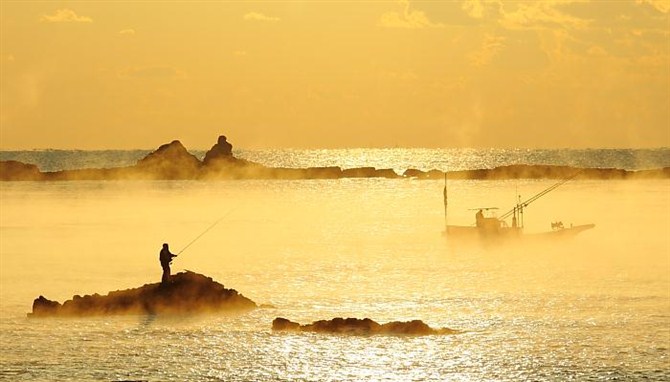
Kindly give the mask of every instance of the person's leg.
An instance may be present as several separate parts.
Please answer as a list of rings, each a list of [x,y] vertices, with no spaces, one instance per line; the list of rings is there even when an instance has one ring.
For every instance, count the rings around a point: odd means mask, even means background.
[[[169,282],[170,272],[170,268],[168,264],[167,266],[163,266],[163,273],[161,282],[164,284],[168,283]]]

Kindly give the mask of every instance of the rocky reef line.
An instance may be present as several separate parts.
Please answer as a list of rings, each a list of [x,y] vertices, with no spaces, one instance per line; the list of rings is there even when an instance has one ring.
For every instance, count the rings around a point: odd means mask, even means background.
[[[15,161],[0,161],[0,181],[62,181],[85,180],[210,180],[233,179],[276,179],[287,180],[310,179],[370,178],[383,178],[444,179],[445,172],[438,170],[424,171],[416,169],[408,169],[402,174],[398,174],[392,169],[378,169],[371,167],[344,169],[336,166],[328,167],[293,168],[269,167],[257,163],[234,157],[232,147],[225,136],[220,136],[217,142],[206,154],[202,161],[189,153],[179,140],[162,145],[132,166],[109,168],[93,168],[42,172],[36,165]],[[515,164],[491,169],[464,170],[447,172],[448,179],[483,180],[526,179],[562,179],[570,176],[581,170],[576,179],[622,180],[627,179],[670,179],[670,167],[647,170],[628,170],[612,168],[593,168],[581,169],[569,166]]]
[[[29,317],[72,317],[135,314],[139,315],[152,314],[186,314],[228,311],[242,311],[251,310],[257,307],[256,303],[240,294],[235,289],[227,289],[221,284],[208,277],[194,272],[187,271],[172,275],[169,284],[154,283],[131,289],[110,292],[105,296],[97,294],[81,296],[77,295],[61,304],[41,296],[34,300],[31,313],[27,313]]]
[[[397,321],[381,324],[368,318],[361,319],[355,318],[334,318],[330,320],[322,320],[316,321],[311,324],[302,325],[281,317],[276,317],[272,323],[272,331],[307,332],[358,335],[373,335],[377,334],[392,335],[423,335],[456,334],[461,332],[447,328],[432,328],[420,320],[414,320],[405,322]]]

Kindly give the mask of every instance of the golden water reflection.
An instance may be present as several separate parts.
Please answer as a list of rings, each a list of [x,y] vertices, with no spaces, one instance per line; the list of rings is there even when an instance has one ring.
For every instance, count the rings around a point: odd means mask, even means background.
[[[223,380],[580,380],[606,378],[667,380],[670,331],[670,262],[668,238],[670,204],[667,181],[633,182],[574,182],[534,205],[526,220],[528,230],[542,231],[556,215],[567,221],[595,223],[597,228],[560,245],[494,248],[462,247],[443,240],[442,182],[393,180],[216,182],[74,182],[55,185],[23,183],[2,184],[0,203],[0,308],[0,348],[4,349],[0,364],[3,378],[14,380],[196,380],[208,378]],[[26,320],[32,299],[41,294],[61,301],[82,294],[134,287],[161,279],[158,252],[163,241],[180,249],[233,207],[235,211],[175,260],[174,268],[202,272],[258,302],[276,306],[236,316],[166,317],[124,317],[66,320]],[[379,322],[420,319],[433,327],[448,327],[466,332],[462,335],[414,337],[375,336],[363,337],[273,333],[269,325],[277,315],[303,323],[336,317],[369,317]],[[452,182],[450,219],[467,222],[474,219],[469,207],[484,200],[501,205],[513,202],[515,185],[529,195],[547,187],[546,181],[497,182]]]

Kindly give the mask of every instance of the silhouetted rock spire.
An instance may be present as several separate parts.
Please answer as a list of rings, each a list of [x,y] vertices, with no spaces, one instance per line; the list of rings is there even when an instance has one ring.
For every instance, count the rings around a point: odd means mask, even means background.
[[[202,162],[192,154],[177,140],[162,145],[132,166],[96,169],[90,168],[41,172],[37,166],[14,161],[0,161],[0,181],[31,181],[108,180],[125,179],[164,180],[187,179],[194,180],[237,179],[280,179],[284,180],[303,179],[376,178],[390,178],[443,179],[446,172],[434,169],[426,172],[418,169],[407,169],[403,175],[397,175],[393,169],[377,169],[373,167],[364,167],[343,169],[337,166],[300,168],[270,167],[244,159],[235,157],[232,152],[233,145],[228,142],[226,136],[220,135],[215,145],[206,153]],[[575,173],[578,168],[569,166],[514,164],[487,169],[475,169],[452,171],[448,173],[449,179],[482,179],[486,180],[513,179],[563,179]],[[629,170],[610,168],[592,168],[582,169],[577,179],[670,179],[670,166],[656,169],[640,170]]]
[[[205,154],[203,162],[206,165],[210,163],[211,161],[219,159],[226,159],[226,160],[234,158],[232,152],[232,145],[227,140],[226,136],[222,135],[218,137],[217,143]]]

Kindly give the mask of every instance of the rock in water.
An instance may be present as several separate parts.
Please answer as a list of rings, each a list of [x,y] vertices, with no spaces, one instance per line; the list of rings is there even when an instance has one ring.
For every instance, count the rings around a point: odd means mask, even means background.
[[[212,161],[218,159],[233,159],[232,149],[232,145],[227,140],[226,136],[222,135],[218,137],[217,143],[205,154],[203,161],[205,165],[209,164]]]
[[[127,314],[184,314],[208,312],[251,310],[257,308],[256,304],[233,289],[227,289],[221,284],[203,275],[187,271],[172,276],[170,283],[164,285],[160,283],[148,284],[137,288],[111,292],[105,296],[97,295],[76,296],[62,304],[47,299],[42,296],[34,300],[32,312],[27,315],[31,317],[66,316],[122,315]]]
[[[384,324],[380,324],[368,318],[361,319],[353,318],[335,318],[331,320],[322,320],[316,321],[311,324],[302,325],[284,318],[276,317],[272,324],[272,329],[276,331],[292,331],[343,334],[366,335],[378,334],[395,335],[425,335],[448,334],[456,334],[460,332],[447,328],[434,329],[429,326],[420,320],[415,320],[407,322],[394,321]]]
[[[202,163],[193,155],[189,153],[180,141],[175,140],[170,143],[162,145],[156,150],[140,160],[135,167],[135,169],[153,175],[158,179],[193,179],[196,175]]]
[[[0,161],[0,180],[7,181],[32,181],[41,180],[42,174],[37,166],[33,164],[29,164],[11,160],[9,161]]]
[[[294,322],[284,318],[278,317],[273,320],[272,325],[272,330],[279,331],[301,331],[301,324]]]

